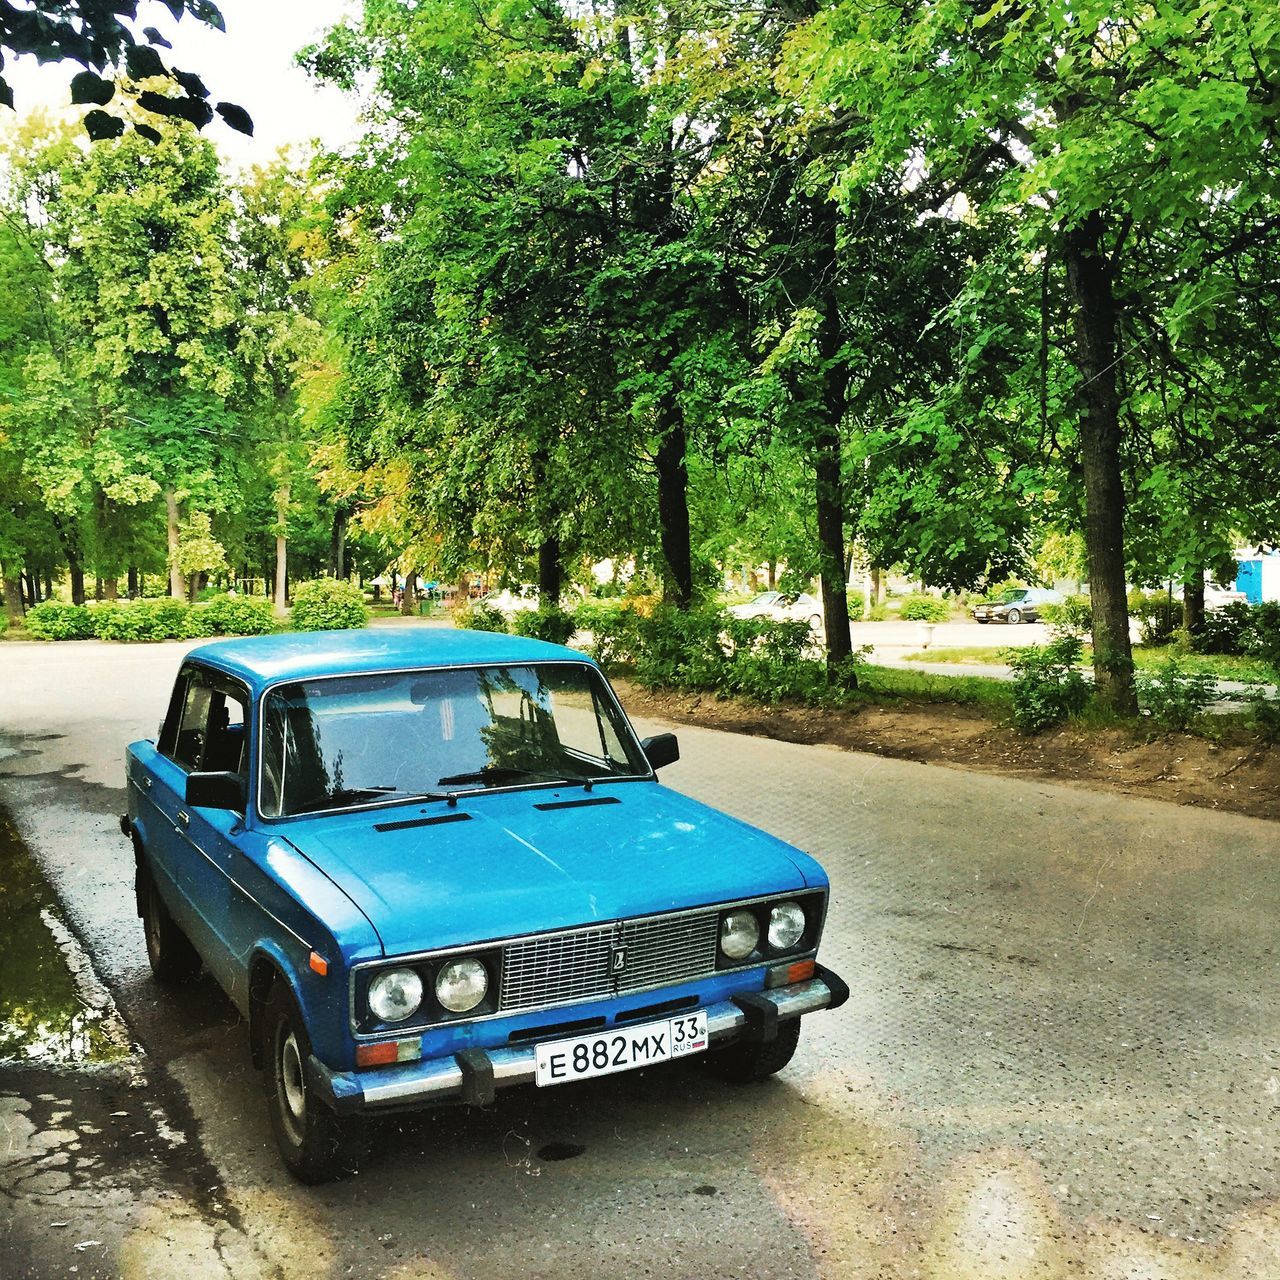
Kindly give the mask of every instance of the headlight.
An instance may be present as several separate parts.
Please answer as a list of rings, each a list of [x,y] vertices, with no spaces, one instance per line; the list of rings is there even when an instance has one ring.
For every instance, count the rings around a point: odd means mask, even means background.
[[[756,949],[759,941],[759,925],[754,913],[744,910],[736,910],[726,914],[721,921],[720,936],[720,947],[723,954],[730,959],[737,960],[744,959]]]
[[[770,948],[776,951],[786,951],[795,946],[803,936],[806,926],[806,920],[804,912],[800,905],[793,901],[785,901],[772,906],[770,913],[768,931],[768,941]]]
[[[448,963],[442,967],[436,979],[435,987],[436,997],[443,1008],[454,1013],[465,1013],[476,1007],[484,998],[487,992],[488,980],[486,969],[480,961],[468,958]]]
[[[380,973],[371,981],[368,992],[368,1001],[371,1012],[382,1022],[400,1022],[411,1016],[422,1005],[423,985],[418,973],[410,969],[394,969]]]

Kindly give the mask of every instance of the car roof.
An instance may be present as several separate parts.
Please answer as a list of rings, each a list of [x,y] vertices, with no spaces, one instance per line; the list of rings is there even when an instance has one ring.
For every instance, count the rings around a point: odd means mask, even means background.
[[[187,659],[198,661],[240,678],[256,689],[275,683],[338,674],[354,674],[475,664],[510,664],[537,661],[571,660],[591,665],[591,660],[579,651],[537,640],[499,633],[414,625],[365,629],[295,633],[221,640],[194,648]]]

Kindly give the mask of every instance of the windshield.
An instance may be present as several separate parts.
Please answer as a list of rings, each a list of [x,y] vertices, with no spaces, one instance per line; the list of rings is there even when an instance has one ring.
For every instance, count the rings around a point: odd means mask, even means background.
[[[651,772],[631,729],[596,672],[590,667],[566,663],[421,671],[331,678],[284,685],[267,693],[263,710],[260,807],[264,817],[280,817],[451,792],[551,782],[646,776]]]
[[[1001,598],[1001,603],[1012,603],[1021,601],[1025,599],[1028,593],[1026,589],[1016,589],[1006,591]]]

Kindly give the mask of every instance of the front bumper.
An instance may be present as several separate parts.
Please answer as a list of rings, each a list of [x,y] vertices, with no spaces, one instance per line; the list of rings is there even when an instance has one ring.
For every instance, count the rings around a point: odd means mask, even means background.
[[[453,1056],[363,1071],[333,1072],[312,1055],[308,1059],[312,1086],[324,1101],[340,1115],[399,1110],[456,1102],[487,1106],[498,1088],[534,1083],[536,1052],[534,1044],[509,1048],[467,1051]],[[772,1040],[779,1022],[820,1010],[838,1008],[848,999],[848,986],[832,972],[818,965],[815,978],[787,987],[752,993],[706,1006],[709,1041],[718,1046],[737,1040]]]

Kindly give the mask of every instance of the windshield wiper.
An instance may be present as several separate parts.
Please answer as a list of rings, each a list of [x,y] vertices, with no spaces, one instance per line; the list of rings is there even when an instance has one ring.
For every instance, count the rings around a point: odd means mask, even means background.
[[[442,777],[437,780],[439,785],[461,784],[479,782],[494,785],[526,779],[538,785],[580,785],[589,791],[598,778],[585,775],[562,773],[549,770],[535,770],[506,766],[487,766],[481,770]]]
[[[437,779],[437,785],[461,784],[471,782],[491,783],[501,780],[516,780],[520,778],[541,776],[538,772],[526,769],[504,766],[487,766],[479,770],[441,777]]]

